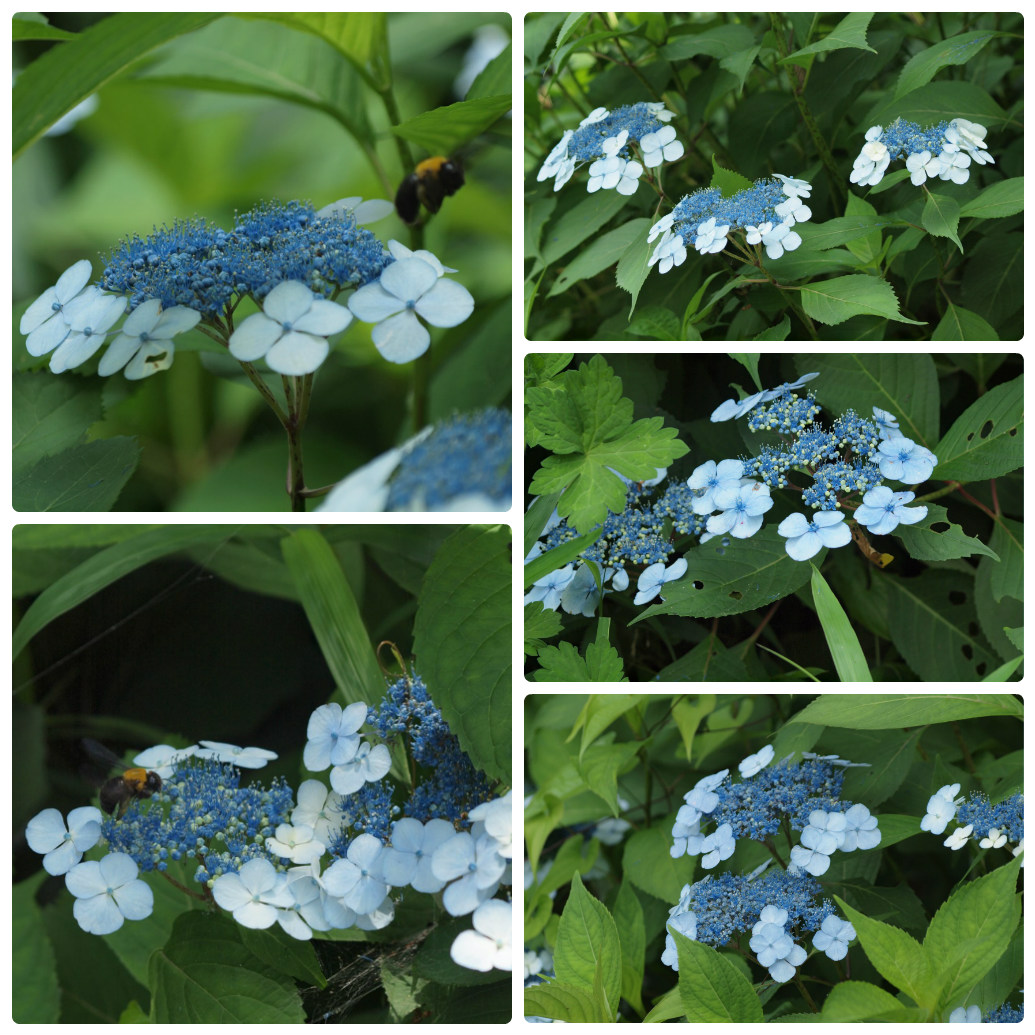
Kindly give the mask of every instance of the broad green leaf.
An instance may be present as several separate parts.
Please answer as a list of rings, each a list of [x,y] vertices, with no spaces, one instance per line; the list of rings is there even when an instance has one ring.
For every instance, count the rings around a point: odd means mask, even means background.
[[[982,395],[960,415],[935,448],[939,461],[934,472],[939,479],[966,481],[994,478],[1018,469],[1023,463],[1023,375],[1012,381],[994,388]]]
[[[752,186],[752,181],[738,173],[724,168],[719,164],[714,154],[712,158],[713,174],[710,186],[720,190],[724,198],[730,197],[741,190],[747,189]]]
[[[338,559],[327,540],[316,527],[300,528],[282,540],[281,549],[286,564],[295,582],[299,597],[328,667],[346,704],[375,699],[383,692],[384,680],[356,599]]]
[[[589,694],[586,699],[585,703],[567,739],[572,740],[581,730],[580,759],[591,744],[609,727],[631,709],[635,708],[643,700],[642,695],[624,694]]]
[[[836,414],[852,408],[859,414],[870,416],[873,405],[890,412],[897,418],[903,434],[917,442],[931,446],[937,437],[940,405],[937,371],[929,353],[846,353],[797,356],[795,362],[799,375],[816,370],[822,375],[809,385],[828,413]]]
[[[650,220],[641,219],[629,222],[598,237],[578,254],[564,269],[551,288],[547,297],[552,297],[568,290],[574,283],[593,276],[616,264],[630,247],[634,246],[642,236],[643,239]]]
[[[727,58],[751,46],[755,42],[753,34],[747,26],[738,24],[729,24],[711,27],[701,32],[689,32],[685,34],[672,33],[669,43],[660,49],[659,55],[667,61],[684,61],[700,55],[705,55],[720,59]]]
[[[134,13],[109,15],[60,46],[53,47],[24,69],[14,84],[12,126],[13,153],[15,158],[62,116],[91,94],[168,41],[205,25],[223,15],[216,13]]]
[[[1021,655],[995,669],[983,678],[982,682],[1009,681],[1013,675],[1024,661],[1023,655]]]
[[[625,743],[595,744],[581,753],[575,766],[588,787],[605,802],[612,816],[616,817],[620,815],[621,809],[618,799],[617,778],[635,767],[639,744],[634,741]]]
[[[513,48],[509,43],[502,52],[496,55],[478,75],[468,90],[464,100],[473,100],[502,95],[510,92],[512,81],[512,70]]]
[[[687,763],[693,760],[693,742],[697,729],[701,722],[714,708],[716,699],[714,694],[702,694],[700,695],[680,695],[672,706],[672,718],[678,728],[685,752]]]
[[[220,1023],[301,1023],[305,1017],[294,979],[279,968],[263,962],[246,948],[241,928],[227,915],[189,911],[176,918],[172,936],[163,947],[149,955],[147,985],[151,992],[151,1020],[157,1024]]]
[[[836,217],[821,223],[809,223],[802,225],[799,231],[803,241],[803,247],[815,251],[831,249],[874,234],[880,235],[881,230],[901,225],[899,221],[875,214],[850,214],[843,217]]]
[[[650,226],[650,219],[645,219],[637,221],[642,229],[642,233],[630,243],[620,258],[616,270],[616,285],[631,295],[629,312],[631,316],[635,308],[639,293],[650,272],[649,258],[655,248],[654,244],[647,241],[647,231]]]
[[[921,902],[914,891],[906,883],[888,887],[874,886],[862,880],[835,882],[824,880],[824,895],[838,894],[861,912],[874,919],[890,921],[895,926],[922,935],[927,931],[928,919]]]
[[[544,793],[537,793],[525,810],[523,827],[526,846],[530,864],[534,873],[538,870],[541,853],[548,837],[561,823],[564,810],[563,803],[555,796]]]
[[[672,846],[671,823],[657,823],[651,827],[639,830],[632,834],[625,843],[622,856],[622,871],[624,878],[634,884],[637,888],[666,903],[666,908],[678,900],[685,884],[693,881],[695,861],[692,857],[671,858],[670,851]]]
[[[440,548],[425,575],[414,624],[414,653],[418,667],[451,729],[477,768],[508,783],[511,778],[511,544],[509,527],[505,526],[464,526],[451,535]]]
[[[990,545],[999,557],[1000,563],[991,570],[991,589],[996,603],[1008,596],[1022,602],[1024,598],[1024,562],[1023,523],[1000,516],[993,529]]]
[[[864,952],[872,965],[888,981],[905,992],[920,1006],[930,1008],[934,1006],[937,996],[936,986],[938,979],[921,945],[907,933],[897,928],[865,916],[836,896],[835,900],[855,929]]]
[[[960,117],[987,126],[994,126],[1007,120],[1007,115],[985,90],[969,81],[941,81],[931,83],[898,97],[880,101],[859,122],[866,126],[877,125],[887,126],[898,117],[924,125],[930,125]]]
[[[1004,1003],[1013,993],[1023,975],[1023,923],[1014,933],[1005,952],[980,981],[968,996],[968,1002],[978,1004],[984,1014]]]
[[[594,975],[599,963],[603,987],[611,1012],[610,1020],[617,1011],[621,990],[621,948],[617,929],[609,911],[586,890],[579,875],[575,874],[572,879],[570,893],[561,916],[554,953],[555,971],[558,981],[592,993],[594,984]]]
[[[678,316],[669,309],[659,306],[645,307],[638,311],[630,323],[627,329],[629,333],[656,340],[673,341],[679,339],[680,329],[680,321]]]
[[[998,341],[999,337],[995,329],[976,313],[957,305],[950,300],[946,300],[946,312],[932,334],[931,340],[976,341]]]
[[[755,335],[752,340],[757,341],[767,340],[780,341],[785,341],[789,335],[791,327],[789,317],[785,315],[778,324],[774,325]]]
[[[562,624],[560,615],[555,611],[544,608],[541,601],[535,601],[524,606],[524,654],[533,656],[544,645],[544,641],[552,638],[561,632]]]
[[[13,466],[17,469],[28,468],[45,456],[53,456],[85,439],[89,427],[103,415],[99,387],[91,382],[76,378],[55,377],[48,372],[14,373],[12,403]]]
[[[986,716],[1013,716],[1019,718],[1023,715],[1023,706],[1010,694],[929,694],[823,694],[790,719],[790,723],[807,723],[856,729],[893,729]]]
[[[879,229],[875,228],[862,238],[856,238],[848,243],[848,249],[863,265],[873,265],[880,256],[882,247],[882,235]],[[854,217],[870,218],[877,221],[878,217],[876,209],[868,201],[851,192],[846,203],[845,216],[849,218]]]
[[[1024,177],[1020,176],[998,182],[986,188],[969,201],[964,203],[960,211],[960,217],[983,218],[1000,218],[1020,213],[1024,208]]]
[[[924,940],[924,952],[940,982],[936,1001],[941,1009],[949,1008],[963,1001],[974,986],[991,968],[1005,951],[1021,917],[1020,897],[1016,894],[1017,878],[1021,861],[1020,857],[986,875],[958,887],[933,917]]]
[[[728,960],[714,948],[692,940],[677,932],[671,932],[676,944],[679,964],[679,989],[686,1020],[693,1022],[759,1022],[763,1020],[762,1006],[750,981]]]
[[[949,521],[945,507],[933,503],[927,505],[928,516],[916,525],[898,525],[893,534],[902,541],[912,558],[928,561],[948,560],[980,554],[1000,560],[995,551],[976,538],[967,536],[961,527]]]
[[[857,636],[845,611],[816,566],[811,564],[811,588],[816,611],[839,678],[842,682],[857,681],[871,682],[872,678]]]
[[[837,325],[854,316],[861,315],[872,315],[918,326],[924,322],[910,319],[900,313],[898,300],[891,285],[879,278],[863,275],[850,275],[819,282],[807,286],[801,290],[802,303],[805,310],[813,319],[825,324]]]
[[[1024,297],[1022,281],[1026,240],[1020,230],[1004,233],[988,233],[980,239],[970,252],[964,273],[960,300],[968,308],[984,317],[995,327],[1022,308]]]
[[[188,524],[146,529],[95,554],[46,588],[29,607],[15,629],[12,646],[12,656],[16,658],[32,637],[52,621],[125,575],[152,561],[188,548],[205,544],[216,550],[236,532],[234,526],[214,526]]]
[[[930,82],[940,69],[947,66],[964,64],[980,51],[989,41],[999,36],[998,32],[985,30],[960,33],[939,42],[913,55],[905,65],[900,73],[894,96],[897,99]]]
[[[614,919],[621,943],[622,959],[622,996],[642,1018],[644,1011],[641,995],[644,972],[646,936],[642,906],[631,884],[623,879],[619,887],[614,906]]]
[[[750,373],[755,386],[758,390],[762,390],[763,387],[759,379],[758,368],[761,353],[729,353],[729,357],[740,363]]]
[[[574,874],[588,872],[595,865],[600,849],[600,842],[593,838],[586,842],[581,835],[576,834],[567,838],[552,859],[548,870],[538,875],[539,879],[530,891],[536,896],[549,898],[551,894],[570,882]]]
[[[422,113],[392,128],[392,132],[433,154],[449,154],[483,133],[511,109],[510,94],[463,101]]]
[[[555,223],[547,225],[543,237],[541,251],[544,264],[551,265],[594,235],[616,215],[625,206],[627,199],[615,191],[599,191],[585,198],[561,216]]]
[[[12,42],[43,40],[69,40],[75,38],[75,34],[49,25],[40,15],[40,20],[35,20],[20,13],[14,15],[12,25]]]
[[[793,560],[786,554],[785,541],[772,525],[764,527],[749,539],[731,539],[725,546],[725,537],[691,549],[685,555],[689,567],[683,578],[665,585],[665,602],[650,606],[634,618],[632,624],[658,614],[668,614],[689,617],[708,618],[736,614],[766,606],[800,588],[808,582],[811,574],[809,566]]]
[[[524,992],[524,1010],[526,1018],[539,1016],[570,1023],[591,1022],[605,1022],[613,1018],[600,1017],[593,999],[592,992],[557,981],[549,981],[526,988]]]
[[[738,79],[738,95],[743,89],[744,83],[754,64],[756,58],[762,48],[758,46],[752,46],[720,58],[719,66],[728,71]]]
[[[14,883],[11,902],[11,928],[12,938],[18,946],[18,952],[12,954],[12,984],[11,1017],[16,1024],[58,1024],[61,1020],[61,988],[59,984],[54,948],[43,922],[42,906],[37,902],[40,885],[50,877],[42,869],[30,877]]]
[[[135,438],[118,436],[108,439],[98,439],[72,446],[51,456],[43,456],[34,463],[18,470],[13,480],[13,505],[15,510],[26,512],[71,511],[104,511],[112,508],[124,486],[134,472],[140,457],[140,448]]]
[[[845,775],[844,794],[847,799],[865,802],[872,811],[894,793],[902,783],[916,758],[916,745],[921,733],[919,729],[892,734],[882,731],[832,729],[825,735],[824,744],[845,757],[858,761],[865,760],[869,765],[862,767],[848,769]]]
[[[847,269],[856,269],[858,264],[856,257],[846,248],[832,247],[826,250],[816,250],[805,245],[793,251],[787,252],[778,260],[766,262],[767,268],[782,281],[787,281],[840,272]],[[762,336],[758,335],[754,340],[762,340]],[[862,236],[863,231],[859,231],[857,235]]]
[[[628,681],[624,673],[621,657],[614,647],[592,643],[587,646],[584,659],[574,644],[563,641],[556,646],[549,645],[541,649],[537,655],[541,668],[532,674],[533,680],[552,682],[605,682]]]
[[[869,23],[875,15],[871,13],[850,13],[843,18],[834,29],[823,38],[796,51],[781,60],[781,64],[789,62],[804,65],[808,64],[800,59],[813,54],[851,48],[878,53],[867,42],[866,35]]]
[[[958,202],[950,196],[929,192],[921,217],[922,226],[934,236],[945,237],[953,241],[962,253],[963,247],[957,235],[960,211]]]
[[[659,1023],[672,1020],[682,1020],[685,1016],[677,984],[656,1000],[654,1005],[644,1018],[644,1023]]]
[[[920,826],[920,817],[884,813],[879,816],[879,828],[881,832],[880,848],[885,848],[922,833]]]
[[[896,1015],[902,1011],[903,1004],[889,993],[868,982],[850,980],[837,983],[831,989],[823,1004],[821,1014],[823,1022],[840,1023],[883,1020],[889,1015]]]

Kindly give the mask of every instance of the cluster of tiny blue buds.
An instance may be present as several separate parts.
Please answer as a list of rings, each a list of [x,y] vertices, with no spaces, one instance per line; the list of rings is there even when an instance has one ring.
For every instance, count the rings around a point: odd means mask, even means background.
[[[794,394],[787,394],[774,401],[769,405],[753,410],[748,419],[748,425],[752,431],[777,431],[783,434],[799,434],[812,424],[815,416],[821,409],[811,394],[804,399]]]
[[[455,416],[434,426],[433,430],[403,456],[390,481],[386,509],[390,511],[445,509],[466,497],[478,497],[494,507],[509,506],[512,468],[510,412],[498,409],[487,410]],[[461,509],[483,509],[482,505],[473,505]]]
[[[301,281],[316,293],[329,298],[345,287],[358,287],[377,280],[385,267],[395,260],[373,234],[357,226],[351,215],[339,213],[325,218],[318,217],[310,204],[296,201],[264,203],[237,218],[230,232],[201,219],[175,222],[171,228],[164,227],[143,238],[135,236],[124,241],[107,258],[101,282],[103,290],[128,295],[130,310],[151,297],[159,300],[164,308],[186,306],[210,317],[217,316],[247,293],[261,301],[275,286],[286,281]]]
[[[956,816],[957,822],[964,826],[972,824],[974,836],[985,837],[992,828],[1006,835],[1008,841],[1019,842],[1023,836],[1023,795],[1017,794],[995,805],[991,804],[988,796],[981,792],[972,792],[960,805]]]
[[[163,781],[162,789],[145,802],[134,801],[120,818],[106,817],[101,828],[111,852],[121,852],[131,856],[143,871],[166,869],[168,860],[195,859],[198,865],[193,879],[204,884],[224,873],[235,872],[252,858],[269,858],[264,843],[280,823],[288,822],[293,803],[293,792],[281,778],[275,779],[268,788],[256,783],[241,788],[238,768],[210,759],[190,758],[180,763],[174,774]]]

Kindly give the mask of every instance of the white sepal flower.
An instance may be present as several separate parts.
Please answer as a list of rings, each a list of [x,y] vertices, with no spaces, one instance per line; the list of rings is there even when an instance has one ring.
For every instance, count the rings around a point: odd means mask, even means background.
[[[473,929],[460,932],[451,946],[450,955],[454,962],[468,969],[487,972],[495,968],[509,972],[512,968],[511,935],[512,927],[512,909],[511,904],[498,899],[491,899],[480,904],[475,910],[472,917]]]

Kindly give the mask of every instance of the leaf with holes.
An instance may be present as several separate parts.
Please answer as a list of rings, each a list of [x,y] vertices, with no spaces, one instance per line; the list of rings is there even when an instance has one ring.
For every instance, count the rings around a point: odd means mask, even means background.
[[[989,479],[1009,473],[1023,465],[1023,375],[1008,383],[997,386],[978,398],[954,423],[934,450],[939,459],[935,474],[938,479],[966,481]]]
[[[725,537],[717,537],[687,552],[688,570],[682,578],[664,586],[664,602],[651,606],[634,619],[632,624],[657,614],[666,614],[703,618],[731,615],[767,606],[804,586],[811,579],[811,566],[792,560],[786,553],[784,537],[779,535],[773,525],[763,528],[749,539],[741,540]],[[819,554],[819,564],[825,554]]]
[[[888,617],[892,640],[920,679],[932,681],[978,681],[999,664],[998,659],[988,649],[980,635],[974,597],[974,579],[960,571],[928,569],[921,578],[888,577]]]
[[[913,526],[901,525],[893,533],[901,540],[912,558],[926,561],[955,559],[981,554],[991,557],[997,561],[1000,559],[994,550],[977,539],[966,535],[961,526],[948,521],[946,508],[935,504],[928,504],[928,516],[921,522]]]

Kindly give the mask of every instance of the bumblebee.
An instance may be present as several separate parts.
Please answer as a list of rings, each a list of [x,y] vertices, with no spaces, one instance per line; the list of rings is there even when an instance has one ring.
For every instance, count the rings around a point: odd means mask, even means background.
[[[101,808],[109,814],[121,816],[133,800],[140,798],[148,798],[162,788],[162,780],[156,772],[138,768],[125,768],[124,763],[111,751],[92,739],[85,739],[82,744],[89,755],[109,768],[123,769],[122,775],[111,777],[100,787],[99,795]]]
[[[419,162],[414,171],[405,178],[398,189],[395,198],[395,207],[398,215],[406,224],[413,225],[418,221],[421,204],[431,213],[438,213],[444,198],[457,192],[466,180],[459,159],[435,156]]]

